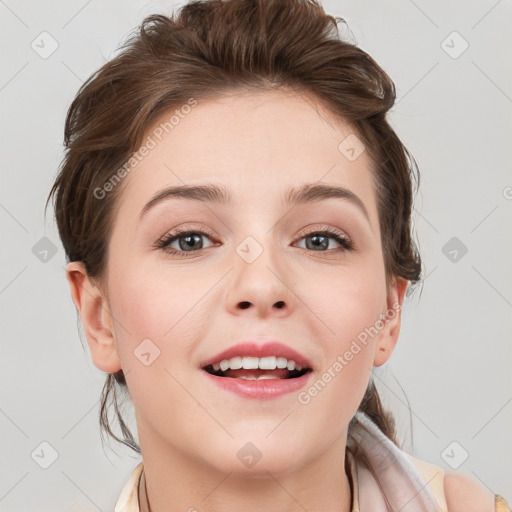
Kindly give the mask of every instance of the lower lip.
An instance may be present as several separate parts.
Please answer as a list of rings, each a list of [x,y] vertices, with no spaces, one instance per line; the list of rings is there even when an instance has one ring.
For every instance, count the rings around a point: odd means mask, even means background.
[[[237,378],[223,377],[219,377],[211,374],[203,370],[201,370],[212,382],[221,388],[237,394],[245,398],[262,399],[272,399],[291,392],[297,391],[306,385],[310,379],[313,372],[309,372],[299,377],[290,379],[273,379],[251,380]]]

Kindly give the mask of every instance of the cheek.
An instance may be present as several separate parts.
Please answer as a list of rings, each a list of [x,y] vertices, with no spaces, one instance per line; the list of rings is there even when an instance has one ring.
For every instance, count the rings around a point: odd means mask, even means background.
[[[318,372],[317,379],[302,397],[302,403],[306,405],[315,416],[322,417],[335,429],[345,424],[356,411],[364,395],[371,373],[379,330],[375,326],[383,326],[378,320],[385,311],[385,282],[383,276],[377,269],[355,272],[350,271],[333,274],[327,281],[316,279],[315,283],[309,283],[308,292],[308,308],[314,312],[316,336],[322,340],[325,358]]]
[[[131,366],[132,354],[144,340],[151,340],[160,350],[159,363],[166,362],[174,363],[188,354],[196,332],[202,329],[206,316],[204,305],[209,301],[203,297],[213,285],[210,277],[195,273],[189,276],[185,272],[181,273],[174,271],[172,275],[165,275],[165,269],[147,268],[139,266],[138,270],[133,270],[128,273],[123,272],[121,268],[110,275],[109,288],[113,299],[111,306],[115,321],[116,338],[120,341],[118,348],[127,366]]]
[[[377,336],[368,335],[370,327],[374,325],[379,316],[379,303],[372,294],[361,293],[352,293],[349,288],[342,293],[336,294],[336,302],[326,306],[322,319],[330,329],[321,327],[325,359],[308,386],[298,396],[298,402],[303,405],[309,416],[316,419],[322,430],[341,433],[357,410],[362,400],[370,378],[373,365]]]
[[[151,417],[158,411],[169,411],[161,415],[170,425],[177,421],[171,417],[174,410],[186,410],[190,405],[190,398],[176,382],[172,376],[182,383],[184,374],[188,375],[190,368],[187,364],[190,360],[189,354],[192,350],[195,333],[201,330],[203,326],[198,325],[197,302],[204,293],[204,288],[196,281],[194,286],[189,286],[187,281],[180,281],[175,285],[159,271],[141,268],[126,274],[120,269],[110,274],[109,290],[113,299],[111,306],[115,321],[115,336],[118,350],[130,393],[137,410],[145,417]]]
[[[374,324],[385,311],[386,300],[385,281],[383,273],[377,264],[373,267],[369,266],[356,269],[355,267],[345,268],[338,271],[323,275],[311,273],[303,288],[303,293],[307,300],[308,307],[313,312],[321,326],[329,347],[337,351],[346,350],[351,340]]]

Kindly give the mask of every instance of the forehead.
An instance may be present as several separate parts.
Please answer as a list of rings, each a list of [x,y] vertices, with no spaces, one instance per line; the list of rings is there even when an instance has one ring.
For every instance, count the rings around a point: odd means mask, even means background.
[[[146,202],[160,189],[174,185],[185,185],[216,182],[233,191],[233,205],[248,205],[251,200],[260,205],[276,199],[282,201],[286,189],[306,183],[319,182],[347,187],[361,198],[369,211],[370,217],[375,216],[373,186],[369,158],[365,151],[356,159],[349,159],[343,151],[343,142],[356,136],[352,127],[323,107],[313,96],[277,90],[260,92],[238,92],[204,100],[198,98],[183,105],[195,105],[185,108],[175,107],[159,115],[148,129],[143,140],[151,148],[130,173],[120,198],[120,206],[142,210]]]

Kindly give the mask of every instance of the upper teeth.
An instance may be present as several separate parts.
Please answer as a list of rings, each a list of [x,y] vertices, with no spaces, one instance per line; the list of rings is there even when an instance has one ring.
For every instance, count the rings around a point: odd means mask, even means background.
[[[292,360],[288,360],[285,358],[272,356],[260,358],[256,357],[241,357],[237,356],[230,359],[225,359],[218,363],[212,364],[214,371],[222,370],[223,371],[230,369],[234,370],[243,368],[244,369],[258,369],[273,370],[277,368],[282,369],[286,368],[291,371],[296,370],[301,371],[302,367],[298,365]]]

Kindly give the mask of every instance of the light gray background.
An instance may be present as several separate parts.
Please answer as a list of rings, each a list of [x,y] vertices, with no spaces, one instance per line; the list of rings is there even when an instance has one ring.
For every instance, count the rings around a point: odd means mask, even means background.
[[[512,66],[512,5],[510,1],[323,1],[326,12],[346,19],[358,44],[371,54],[396,81],[399,100],[391,118],[394,126],[419,163],[422,181],[413,217],[427,276],[423,287],[405,302],[401,338],[390,361],[374,373],[382,396],[397,418],[401,439],[413,455],[447,469],[469,456],[458,468],[512,503],[512,417],[511,350],[512,266],[511,220],[512,200],[511,150]],[[82,82],[109,58],[144,17],[155,12],[169,13],[174,6],[184,3],[133,1],[73,1],[51,2],[0,0],[2,65],[0,70],[1,138],[1,180],[0,216],[2,231],[0,290],[2,337],[0,405],[2,440],[0,503],[1,511],[110,511],[138,460],[130,450],[112,442],[113,451],[101,446],[98,421],[99,398],[105,375],[93,366],[79,339],[76,318],[64,272],[65,259],[50,210],[45,222],[42,209],[62,156],[63,127],[66,111]],[[45,60],[30,46],[46,30],[58,43],[58,49]],[[33,253],[33,246],[46,236],[59,248],[45,264]],[[453,262],[443,249],[452,236],[467,247],[467,253]],[[39,465],[50,462],[52,449],[40,443],[49,443],[59,456],[46,470]],[[466,40],[470,47],[458,56]]]

